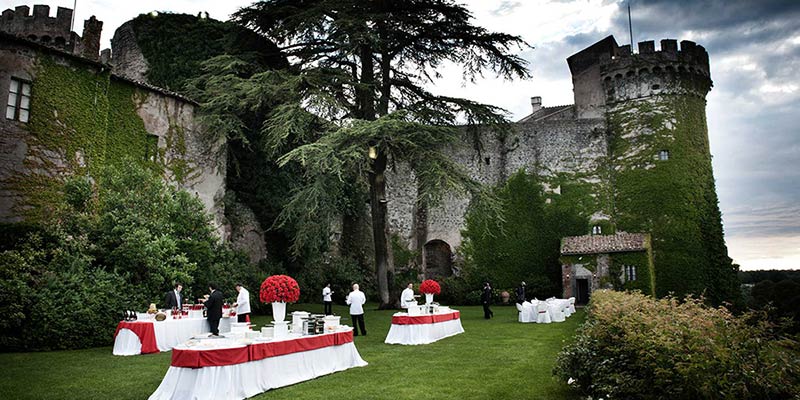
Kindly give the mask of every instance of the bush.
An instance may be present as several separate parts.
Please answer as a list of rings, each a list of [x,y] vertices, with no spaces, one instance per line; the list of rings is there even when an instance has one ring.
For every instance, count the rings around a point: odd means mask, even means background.
[[[56,212],[49,221],[34,229],[9,229],[5,226],[2,232],[16,232],[20,234],[0,249],[0,333],[0,343],[4,351],[80,348],[109,344],[123,309],[143,310],[151,303],[162,304],[165,292],[176,281],[182,282],[186,289],[183,297],[187,300],[206,292],[208,281],[217,281],[231,300],[235,299],[234,283],[241,280],[252,291],[264,276],[258,266],[249,265],[245,257],[219,242],[200,201],[193,196],[168,185],[147,169],[135,168],[136,163],[122,163],[120,169],[109,169],[96,179],[97,185],[85,177],[69,178],[63,187],[64,201],[54,200],[52,206]]]
[[[576,386],[584,395],[622,399],[790,399],[800,392],[800,360],[795,342],[773,340],[772,326],[756,313],[735,317],[724,308],[708,308],[700,300],[689,298],[682,302],[672,298],[656,300],[638,293],[595,291],[587,311],[587,322],[579,329],[575,343],[566,346],[559,355],[554,373],[564,380],[573,379]]]
[[[520,171],[511,176],[503,186],[495,188],[495,192],[502,202],[503,221],[498,221],[478,204],[471,205],[465,218],[466,223],[461,250],[465,259],[465,273],[469,282],[482,286],[482,281],[489,281],[493,287],[515,288],[522,281],[537,282],[538,295],[547,297],[559,294],[561,285],[560,241],[562,237],[586,233],[588,226],[588,219],[582,216],[575,205],[563,197],[554,198],[550,204],[546,202],[542,187],[537,176]]]

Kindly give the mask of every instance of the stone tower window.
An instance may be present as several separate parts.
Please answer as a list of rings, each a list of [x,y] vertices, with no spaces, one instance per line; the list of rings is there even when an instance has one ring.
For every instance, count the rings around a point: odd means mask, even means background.
[[[625,280],[628,281],[636,281],[637,279],[637,275],[636,266],[626,266],[624,267],[625,271]]]
[[[486,157],[485,156],[484,161],[486,165],[490,165],[490,157]]]
[[[663,150],[659,151],[658,159],[661,161],[664,161],[669,160],[669,151],[667,150]]]
[[[594,225],[592,228],[592,233],[593,235],[597,235],[602,234],[602,229],[600,225]]]
[[[156,135],[147,135],[145,145],[145,160],[153,162],[157,161],[158,155],[158,141],[159,137]]]
[[[28,82],[15,78],[11,78],[10,82],[8,100],[7,99],[6,117],[7,119],[16,120],[22,122],[28,122],[30,114],[30,106],[31,84]]]

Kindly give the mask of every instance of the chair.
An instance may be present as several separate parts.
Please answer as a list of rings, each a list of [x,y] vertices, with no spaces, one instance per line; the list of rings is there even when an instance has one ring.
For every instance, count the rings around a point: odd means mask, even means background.
[[[518,310],[518,322],[526,322],[524,319],[524,310],[521,304],[517,303],[516,302],[516,306]]]
[[[537,315],[536,323],[551,323],[551,319],[546,302],[539,302],[536,307]]]
[[[550,313],[552,323],[553,322],[565,322],[565,314],[564,312],[565,304],[558,301],[552,301],[548,306]]]
[[[569,304],[569,300],[562,300],[562,310],[566,318],[570,317],[573,312],[573,311],[570,310]]]
[[[571,297],[567,300],[569,300],[569,305],[568,307],[571,313],[575,313],[576,312],[575,305],[575,297]]]

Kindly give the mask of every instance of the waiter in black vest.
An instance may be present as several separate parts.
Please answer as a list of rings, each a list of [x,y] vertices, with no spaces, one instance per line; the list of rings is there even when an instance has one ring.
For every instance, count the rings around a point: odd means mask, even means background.
[[[223,296],[215,283],[209,283],[209,288],[210,294],[208,298],[204,300],[204,302],[207,312],[207,318],[211,332],[210,337],[219,337],[219,323],[222,316]]]

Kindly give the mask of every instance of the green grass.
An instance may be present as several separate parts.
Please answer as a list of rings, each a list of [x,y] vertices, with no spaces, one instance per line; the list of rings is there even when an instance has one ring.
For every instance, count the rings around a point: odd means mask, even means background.
[[[368,335],[355,338],[356,345],[362,357],[370,365],[325,376],[295,385],[266,392],[253,399],[490,399],[578,399],[564,383],[551,376],[556,356],[564,344],[571,341],[577,327],[585,318],[582,310],[565,322],[546,325],[516,323],[517,313],[515,307],[493,307],[496,318],[486,321],[480,307],[459,307],[465,333],[428,345],[412,346],[388,345],[383,343],[389,328],[392,311],[374,311],[374,306],[365,313]],[[172,353],[165,353],[126,357],[112,356],[110,346],[83,350],[36,353],[0,353],[0,364],[5,367],[0,379],[0,399],[145,399],[157,388],[169,366]],[[289,306],[287,313],[297,309],[322,313],[322,305],[301,305]],[[334,314],[343,315],[342,323],[350,324],[346,308],[334,306]],[[259,325],[269,321],[267,316],[256,316],[255,323]]]

